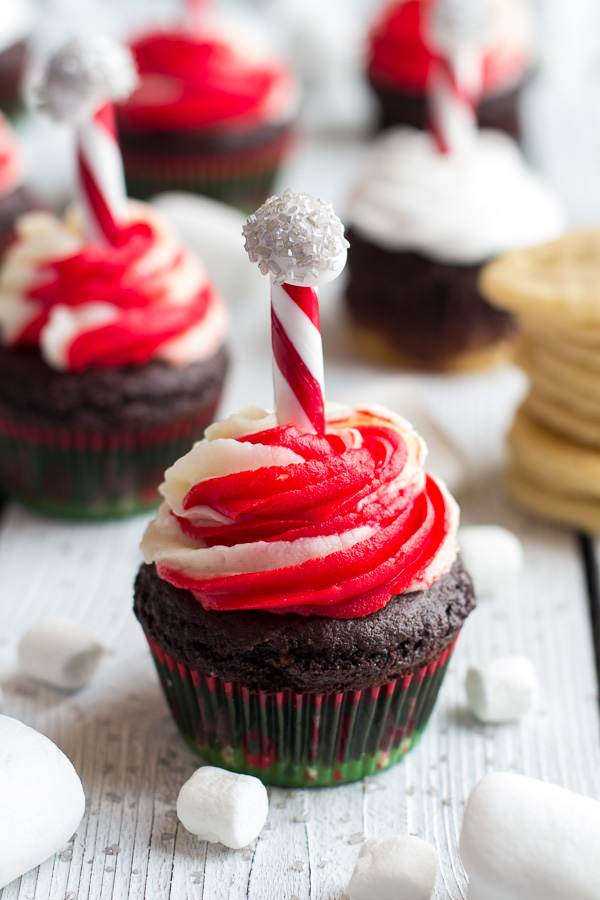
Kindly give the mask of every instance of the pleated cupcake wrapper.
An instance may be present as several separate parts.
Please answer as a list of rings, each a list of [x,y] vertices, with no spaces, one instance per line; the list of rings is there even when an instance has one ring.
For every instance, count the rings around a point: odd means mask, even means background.
[[[0,417],[0,490],[36,509],[58,515],[95,519],[129,515],[155,507],[160,499],[157,489],[163,478],[165,469],[190,449],[193,442],[200,439],[210,417],[205,409],[203,415],[168,426],[109,434],[99,432],[33,427]]]
[[[251,691],[241,683],[223,681],[176,662],[146,635],[166,697],[180,732],[191,748],[211,764],[258,777],[266,783],[286,787],[336,784],[353,781],[375,773],[397,762],[414,746],[425,727],[437,697],[455,642],[443,651],[438,660],[425,667],[416,668],[408,675],[379,687],[328,694],[299,694],[289,690],[273,693]]]
[[[184,190],[210,197],[251,212],[270,195],[278,169],[288,155],[294,139],[291,133],[286,133],[259,147],[219,153],[178,153],[175,147],[170,154],[153,153],[151,148],[143,152],[127,147],[127,143],[122,147],[128,194],[143,199],[163,191]]]

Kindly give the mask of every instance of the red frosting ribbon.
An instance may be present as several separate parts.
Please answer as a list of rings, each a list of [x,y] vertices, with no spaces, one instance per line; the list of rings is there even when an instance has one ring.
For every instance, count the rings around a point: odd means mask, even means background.
[[[184,32],[178,33],[154,32],[131,44],[140,75],[140,86],[120,108],[119,117],[122,124],[143,131],[192,131],[226,125],[241,127],[263,123],[265,103],[279,85],[289,83],[290,77],[287,68],[275,61],[256,61],[244,58],[222,39],[195,37]]]
[[[85,328],[70,342],[67,353],[67,367],[73,372],[92,367],[113,367],[144,364],[156,354],[156,350],[168,340],[182,334],[203,318],[214,293],[211,285],[204,281],[195,296],[183,303],[166,303],[164,280],[180,263],[183,251],[174,254],[168,265],[160,270],[143,273],[136,264],[152,247],[156,239],[153,229],[146,222],[137,222],[124,229],[120,246],[103,247],[87,244],[72,255],[38,264],[36,281],[24,294],[23,302],[34,301],[39,310],[12,342],[14,346],[39,344],[41,333],[55,306],[77,307],[86,304],[104,302],[115,308],[115,319]]]
[[[427,46],[424,35],[427,8],[436,0],[397,0],[385,8],[382,15],[371,30],[368,49],[368,69],[373,80],[394,87],[398,87],[417,94],[424,94],[431,74],[431,68],[436,58]],[[483,59],[483,92],[489,94],[515,82],[526,70],[528,61],[524,47],[519,45],[513,49],[502,46],[492,47]]]
[[[185,511],[193,514],[195,508],[208,507],[230,520],[225,524],[197,525],[192,518],[176,517],[182,532],[209,548],[266,542],[294,543],[299,540],[340,536],[364,527],[362,538],[351,546],[293,565],[285,565],[285,546],[282,552],[282,566],[268,571],[230,573],[197,578],[171,568],[165,560],[156,562],[160,577],[178,587],[189,589],[205,608],[215,610],[263,609],[270,612],[347,618],[362,617],[385,606],[392,596],[410,588],[426,575],[453,526],[451,500],[438,483],[412,464],[412,477],[402,478],[409,454],[403,435],[387,421],[359,411],[322,436],[300,433],[294,425],[282,426],[238,439],[243,442],[288,448],[303,458],[301,462],[203,479],[190,488],[182,503]],[[363,438],[358,447],[348,438],[348,427],[356,429]]]

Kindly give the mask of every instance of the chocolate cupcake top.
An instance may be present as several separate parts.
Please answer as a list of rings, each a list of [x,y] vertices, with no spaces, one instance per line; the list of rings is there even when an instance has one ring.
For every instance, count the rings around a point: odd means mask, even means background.
[[[167,471],[161,490],[165,500],[141,543],[146,563],[154,562],[160,578],[188,591],[208,610],[259,610],[346,619],[365,616],[386,605],[393,595],[427,588],[450,569],[456,557],[457,506],[442,483],[424,471],[425,445],[407,422],[382,408],[328,407],[324,435],[301,432],[295,425],[279,425],[274,415],[252,407],[209,428],[204,439]]]

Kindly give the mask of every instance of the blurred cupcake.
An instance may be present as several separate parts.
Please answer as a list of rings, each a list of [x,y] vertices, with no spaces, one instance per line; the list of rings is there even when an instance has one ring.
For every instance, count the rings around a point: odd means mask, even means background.
[[[428,30],[428,17],[438,0],[395,0],[384,7],[370,32],[367,49],[367,68],[369,81],[379,101],[381,128],[404,124],[425,130],[428,120],[427,87],[436,55]],[[477,107],[478,120],[481,127],[501,129],[517,140],[520,134],[518,105],[521,93],[532,65],[532,25],[528,4],[523,0],[480,0],[482,6],[491,6],[494,18],[493,29],[486,44],[483,60],[481,93]]]
[[[0,253],[15,236],[14,227],[16,218],[21,214],[37,205],[33,197],[24,186],[24,168],[22,152],[11,129],[4,117],[0,113]]]
[[[499,131],[477,129],[476,110],[482,87],[486,48],[494,25],[493,10],[481,0],[437,0],[431,8],[428,29],[436,54],[427,83],[428,132],[406,127],[391,128],[374,142],[371,154],[353,192],[348,213],[351,246],[347,300],[361,338],[379,357],[393,356],[404,363],[431,368],[466,368],[490,364],[505,355],[516,326],[511,316],[488,305],[478,292],[477,278],[480,265],[501,252],[556,237],[563,229],[563,216],[553,193],[526,166],[514,141]]]
[[[457,556],[458,508],[443,484],[424,470],[425,446],[409,423],[380,407],[324,407],[320,374],[322,363],[315,284],[324,283],[341,268],[345,250],[341,225],[330,208],[306,195],[287,191],[282,198],[272,198],[248,220],[246,233],[249,256],[274,275],[272,311],[276,414],[252,407],[208,428],[205,438],[166,472],[161,491],[165,499],[142,542],[145,560],[135,584],[135,612],[143,627],[174,717],[186,742],[210,763],[261,777],[264,782],[289,786],[332,784],[358,779],[397,762],[415,744],[426,725],[462,624],[474,604],[472,585]]]
[[[151,32],[134,41],[132,46],[140,76],[139,87],[118,110],[118,124],[128,189],[132,196],[144,198],[163,190],[185,190],[207,195],[245,209],[253,208],[270,194],[275,174],[288,154],[293,138],[292,127],[298,111],[298,90],[296,80],[285,63],[258,48],[246,37],[202,21],[196,29],[177,29]]]
[[[28,40],[33,29],[34,15],[31,5],[27,0],[3,0],[0,12],[0,108],[6,112],[12,112],[20,99],[27,59],[28,45]]]
[[[512,315],[489,305],[480,294],[477,283],[480,266],[500,253],[554,238],[563,231],[564,221],[560,206],[551,189],[525,165],[516,145],[500,132],[482,131],[469,149],[459,153],[440,153],[431,134],[401,127],[384,133],[375,143],[352,194],[348,211],[350,249],[348,262],[349,276],[346,299],[359,336],[369,351],[383,358],[428,368],[469,367],[489,364],[504,356],[516,330]]]
[[[127,55],[117,46],[100,38],[72,42],[50,62],[44,99],[52,112],[77,110],[78,204],[61,220],[47,213],[30,213],[17,220],[17,240],[8,248],[0,274],[0,487],[5,493],[41,510],[58,514],[95,517],[127,514],[155,505],[162,470],[199,438],[213,416],[221,391],[227,362],[223,342],[228,316],[202,266],[148,205],[126,200],[119,192],[119,157],[108,104],[97,105],[94,92],[99,88],[109,96],[130,84]],[[88,121],[84,111],[88,108],[97,110]]]

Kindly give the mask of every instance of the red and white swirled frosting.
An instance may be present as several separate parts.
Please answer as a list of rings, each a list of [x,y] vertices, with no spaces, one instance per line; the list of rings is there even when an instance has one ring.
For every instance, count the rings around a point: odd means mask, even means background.
[[[139,72],[140,86],[118,109],[119,123],[126,128],[146,132],[198,132],[214,128],[240,130],[267,125],[285,124],[296,114],[298,103],[298,90],[296,80],[287,66],[278,60],[250,49],[247,43],[237,42],[228,35],[212,29],[206,34],[196,35],[188,31],[155,32],[145,35],[131,45]]]
[[[425,94],[434,57],[426,42],[426,18],[434,0],[393,0],[384,9],[371,31],[368,49],[368,70],[374,81],[416,94]],[[493,40],[482,61],[483,93],[487,95],[501,92],[512,87],[522,78],[530,64],[532,56],[532,24],[528,5],[522,0],[493,0],[495,15],[495,31]]]
[[[210,358],[222,344],[229,318],[225,305],[212,286],[201,264],[185,247],[149,205],[128,200],[128,210],[132,224],[123,231],[123,241],[116,247],[95,246],[84,241],[81,219],[73,209],[63,221],[48,213],[30,213],[18,219],[16,241],[9,247],[0,275],[0,325],[3,343],[10,347],[38,346],[48,365],[61,370],[79,371],[92,367],[115,367],[144,364],[153,358],[161,358],[175,366]]]
[[[274,415],[252,407],[209,428],[204,439],[167,471],[161,490],[165,500],[141,542],[146,562],[155,562],[159,576],[177,587],[190,590],[203,607],[213,610],[257,610],[343,618],[361,617],[384,607],[393,595],[426,588],[451,568],[457,552],[458,507],[444,485],[422,469],[427,448],[408,422],[379,407],[357,409],[328,406],[324,436],[301,433],[294,425],[278,425]]]

